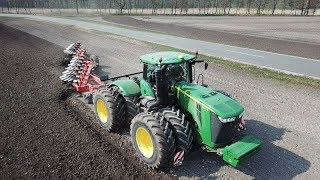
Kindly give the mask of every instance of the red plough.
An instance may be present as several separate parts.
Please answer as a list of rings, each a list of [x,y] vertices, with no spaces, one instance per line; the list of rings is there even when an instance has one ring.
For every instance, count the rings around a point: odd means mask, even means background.
[[[81,44],[79,43],[74,43],[70,45],[63,51],[65,52],[66,56],[65,60],[70,60],[70,62],[66,68],[65,67],[66,70],[64,71],[62,76],[60,76],[60,79],[66,82],[72,82],[72,84],[76,89],[77,91],[81,93],[86,92],[90,92],[91,93],[102,87],[106,87],[106,83],[102,82],[99,76],[94,75],[92,71],[99,66],[99,62],[98,58],[94,55],[91,55],[89,58],[86,54],[86,50],[81,48]]]

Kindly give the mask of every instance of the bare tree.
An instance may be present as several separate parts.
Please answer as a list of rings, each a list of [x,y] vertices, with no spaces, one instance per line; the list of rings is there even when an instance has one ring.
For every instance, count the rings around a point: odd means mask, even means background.
[[[304,13],[305,7],[305,0],[300,0],[298,4],[298,6],[301,11],[301,15],[305,14]]]
[[[229,2],[228,4],[229,0],[220,0],[220,7],[222,8],[223,14],[226,14],[226,7],[227,9]]]
[[[246,14],[250,14],[252,4],[253,0],[246,0]]]
[[[188,9],[189,3],[188,5],[188,0],[179,0],[180,10],[180,14],[184,13],[183,12],[183,10],[186,15],[188,13]]]
[[[176,12],[178,0],[171,0],[170,4],[171,2],[171,14],[176,14]]]
[[[320,2],[320,0],[308,0],[306,4],[304,15],[309,15],[310,8],[311,9],[313,9],[313,15],[315,14],[316,10],[319,6]]]
[[[4,13],[4,2],[6,1],[2,0],[1,1],[1,12]]]
[[[217,12],[219,5],[219,1],[217,0],[215,0],[215,14],[217,14]]]
[[[244,0],[236,0],[236,10],[235,14],[237,14],[239,10],[239,8],[244,6]]]
[[[124,0],[116,0],[116,3],[120,12],[121,15],[123,13],[123,9],[124,9],[126,5],[126,1]]]
[[[268,3],[268,0],[255,0],[255,2],[257,9],[256,14],[261,14],[265,8]]]
[[[78,6],[79,8],[78,4],[78,0],[76,0],[76,10],[78,15],[79,13],[79,9]]]
[[[279,0],[272,0],[272,15],[274,15],[274,12],[275,12],[276,7],[278,5],[279,2]],[[285,5],[283,5],[284,7]],[[284,1],[286,1],[284,0]],[[284,3],[284,4],[286,4]]]
[[[288,3],[290,1],[286,0],[283,0],[283,6],[281,11],[281,15],[285,13],[286,7],[287,9]]]
[[[10,12],[10,6],[11,8],[10,0],[8,0],[6,1],[7,7],[7,11]]]

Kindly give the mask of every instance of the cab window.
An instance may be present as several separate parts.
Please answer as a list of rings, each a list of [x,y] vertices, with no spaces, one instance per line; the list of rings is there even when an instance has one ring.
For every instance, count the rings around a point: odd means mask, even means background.
[[[144,71],[143,78],[148,81],[148,77],[152,74],[151,73],[155,72],[153,71],[159,66],[150,64],[144,64]]]

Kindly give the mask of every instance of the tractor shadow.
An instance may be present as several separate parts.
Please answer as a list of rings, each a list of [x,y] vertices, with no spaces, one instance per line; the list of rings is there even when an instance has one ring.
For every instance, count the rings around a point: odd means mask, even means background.
[[[170,172],[175,175],[180,176],[189,177],[187,178],[196,177],[202,179],[214,179],[222,176],[228,178],[234,179],[239,179],[239,171],[254,178],[263,179],[268,179],[271,177],[274,179],[291,179],[308,170],[310,166],[310,162],[298,155],[288,150],[273,144],[276,141],[281,140],[283,135],[287,132],[291,132],[283,128],[277,128],[256,120],[246,120],[247,127],[247,131],[240,132],[237,134],[235,139],[239,139],[244,136],[251,134],[255,136],[263,141],[263,146],[259,152],[241,164],[236,168],[226,164],[219,156],[213,153],[208,153],[200,149],[191,153],[185,160],[182,166],[171,168]]]

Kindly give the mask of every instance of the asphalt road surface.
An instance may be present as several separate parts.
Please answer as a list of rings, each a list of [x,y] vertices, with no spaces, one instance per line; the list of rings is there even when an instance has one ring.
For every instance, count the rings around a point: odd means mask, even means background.
[[[255,66],[263,67],[292,74],[303,75],[315,78],[320,79],[320,62],[319,60],[286,55],[262,51],[251,49],[225,45],[185,38],[149,32],[140,31],[105,25],[86,22],[74,20],[59,18],[39,16],[15,14],[0,14],[0,16],[19,17],[23,17],[31,19],[47,21],[65,24],[78,26],[83,28],[92,29],[124,36],[150,42],[164,45],[186,50],[191,51],[199,50],[203,54],[219,57],[236,61],[243,63],[257,65]]]
[[[319,153],[320,149],[320,110],[320,93],[318,89],[296,85],[288,84],[274,80],[253,76],[226,66],[210,63],[208,69],[204,72],[201,64],[196,68],[196,72],[202,72],[205,77],[205,82],[209,87],[227,91],[245,107],[245,117],[248,131],[238,133],[238,138],[251,133],[263,141],[263,146],[260,152],[246,161],[237,168],[230,167],[217,155],[199,150],[191,153],[185,160],[182,166],[170,168],[167,173],[175,175],[181,179],[211,179],[216,178],[225,179],[317,179],[320,175],[319,169],[320,165]],[[101,71],[113,76],[140,71],[142,66],[139,60],[139,55],[157,51],[146,44],[127,38],[104,34],[96,34],[65,26],[59,26],[53,23],[41,23],[35,21],[20,19],[0,19],[1,23],[23,31],[60,46],[65,47],[74,41],[83,42],[83,47],[87,49],[89,53],[98,55],[101,63]],[[98,130],[93,137],[99,137],[95,141],[85,136],[86,132],[82,127],[71,125],[76,128],[68,134],[76,134],[76,141],[80,142],[85,141],[89,144],[94,144],[85,149],[90,155],[96,148],[99,161],[93,161],[95,166],[106,161],[110,156],[108,146],[118,147],[128,157],[132,152],[125,148],[124,144],[131,144],[127,138],[113,138],[117,136],[112,133],[106,134]],[[122,167],[120,162],[113,167],[105,166],[108,172],[100,171],[85,171],[80,174],[91,176],[91,172],[104,173],[113,173],[109,171],[120,167],[125,169],[137,165],[129,157],[126,165]],[[60,57],[60,54],[51,53],[49,46],[46,50],[38,49],[43,54],[42,58],[50,59]],[[70,161],[81,164],[88,155],[84,155],[77,161],[73,160],[66,156],[59,162],[63,165]],[[77,122],[89,122],[94,119],[89,112],[85,110],[86,116],[78,118]],[[100,140],[107,141],[105,146],[99,146]],[[43,72],[56,71],[49,66]],[[65,173],[69,173],[68,166],[63,169]],[[132,171],[138,174],[139,170],[134,167]],[[103,153],[103,148],[107,148],[105,157]],[[74,140],[70,139],[67,143],[73,144]],[[72,149],[66,148],[66,152],[72,152]],[[68,129],[64,129],[60,132],[70,131]],[[31,164],[36,162],[30,158]],[[11,139],[19,138],[12,135]],[[47,131],[48,136],[53,131]],[[59,74],[55,74],[57,81]],[[45,81],[50,84],[51,79]],[[83,112],[81,109],[74,112]],[[26,42],[23,46],[29,46]],[[24,71],[30,71],[26,67]],[[84,107],[78,103],[78,107]],[[83,130],[85,134],[78,132]],[[71,108],[66,105],[66,109]],[[11,131],[6,131],[9,135]],[[47,167],[46,163],[42,164]]]

